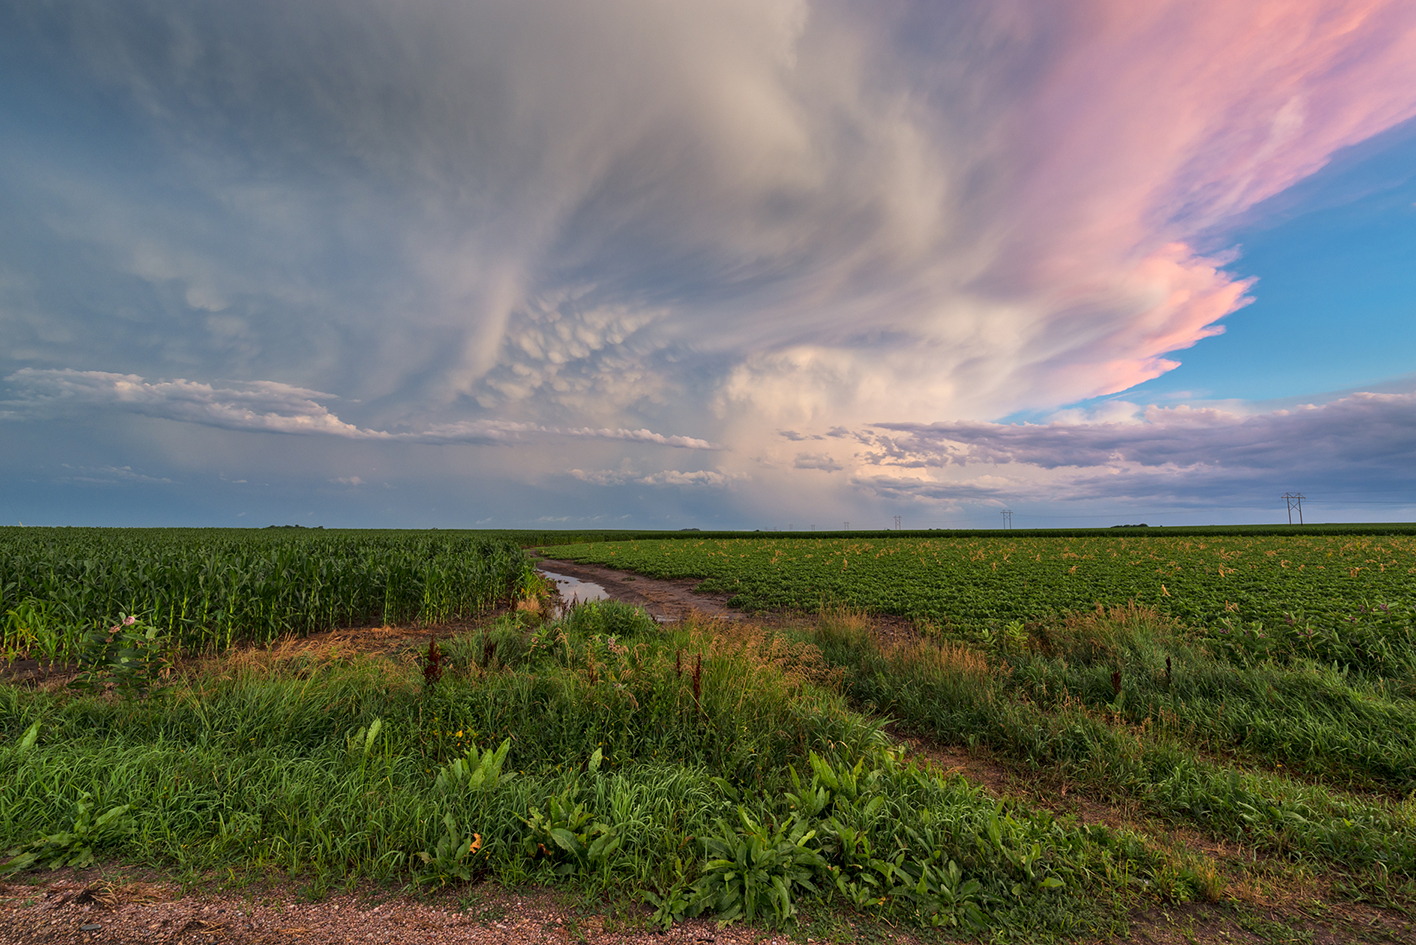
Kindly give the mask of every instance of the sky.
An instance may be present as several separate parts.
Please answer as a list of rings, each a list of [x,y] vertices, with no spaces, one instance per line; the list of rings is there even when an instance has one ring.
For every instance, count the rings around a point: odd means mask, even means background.
[[[1416,521],[1416,6],[1404,0],[710,0],[334,0],[221,2],[145,0],[0,0],[0,522],[34,525],[837,529],[1001,526],[1007,509],[1016,528],[1286,522],[1285,493],[1302,493],[1305,521]]]

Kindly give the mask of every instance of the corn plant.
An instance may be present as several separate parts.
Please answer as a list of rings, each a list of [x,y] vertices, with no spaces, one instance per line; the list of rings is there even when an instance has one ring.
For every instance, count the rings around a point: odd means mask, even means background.
[[[138,612],[182,648],[218,650],[238,641],[268,642],[284,635],[300,635],[336,627],[399,622],[435,623],[476,616],[537,586],[531,562],[514,542],[459,533],[282,531],[167,529],[0,529],[0,613],[7,613],[4,647],[10,651],[22,644],[51,659],[73,646],[84,631],[103,627],[94,620],[70,619],[69,615]],[[21,637],[20,629],[35,635],[37,628],[58,637]]]
[[[0,640],[0,653],[6,661],[24,657],[50,661],[62,660],[68,656],[70,647],[55,603],[30,597],[21,601],[5,612]]]

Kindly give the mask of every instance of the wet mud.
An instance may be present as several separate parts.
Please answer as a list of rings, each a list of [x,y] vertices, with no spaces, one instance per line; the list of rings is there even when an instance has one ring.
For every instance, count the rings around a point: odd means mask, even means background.
[[[676,622],[694,611],[707,616],[726,619],[741,619],[742,613],[726,606],[729,595],[696,593],[695,588],[701,582],[691,579],[657,579],[600,566],[553,559],[538,559],[538,570],[597,585],[609,599],[642,607],[659,622]]]

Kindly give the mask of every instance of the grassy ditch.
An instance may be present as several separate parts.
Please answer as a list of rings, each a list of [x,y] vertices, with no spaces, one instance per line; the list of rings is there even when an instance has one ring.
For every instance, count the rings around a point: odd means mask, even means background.
[[[1118,933],[1139,904],[1204,894],[1208,883],[1125,831],[1060,822],[1045,811],[996,800],[966,780],[911,761],[881,733],[880,721],[849,706],[842,687],[859,697],[864,643],[826,632],[832,651],[750,627],[658,626],[634,608],[601,602],[539,625],[527,614],[514,614],[448,641],[431,661],[343,658],[292,649],[236,652],[183,670],[176,683],[148,694],[0,689],[0,841],[9,871],[109,858],[197,875],[232,869],[281,870],[320,889],[367,879],[428,884],[491,878],[508,884],[541,883],[646,903],[661,924],[689,914],[790,924],[802,908],[842,909],[966,937],[1031,941]],[[835,668],[853,645],[850,673]]]
[[[1339,873],[1352,895],[1410,906],[1416,899],[1416,800],[1412,796],[1413,702],[1408,683],[1308,661],[1241,663],[1151,609],[1131,607],[1076,616],[1050,624],[1014,625],[982,644],[948,639],[921,640],[891,648],[880,646],[864,620],[844,615],[823,618],[814,638],[828,663],[844,671],[843,689],[856,707],[897,718],[903,726],[944,744],[983,745],[1004,758],[1085,787],[1093,797],[1128,799],[1151,814],[1262,854]]]

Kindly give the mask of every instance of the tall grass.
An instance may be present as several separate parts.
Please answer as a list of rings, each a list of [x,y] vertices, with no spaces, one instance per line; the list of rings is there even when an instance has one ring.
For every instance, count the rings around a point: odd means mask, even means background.
[[[85,794],[96,812],[132,805],[116,828],[97,839],[102,855],[190,870],[276,867],[323,887],[359,879],[442,881],[475,874],[507,881],[557,883],[651,900],[665,920],[696,909],[727,910],[740,889],[713,864],[712,850],[731,849],[759,858],[766,898],[780,873],[772,838],[796,831],[811,879],[790,884],[791,902],[831,902],[904,922],[955,924],[1001,940],[1047,940],[1061,935],[1115,933],[1158,860],[1132,837],[1103,829],[1063,826],[1044,813],[1001,805],[963,780],[903,762],[881,735],[880,722],[852,710],[832,687],[840,681],[815,647],[752,628],[660,627],[631,607],[597,603],[542,627],[511,617],[448,642],[441,681],[429,686],[416,663],[285,649],[234,654],[191,671],[184,685],[144,700],[0,689],[0,848],[14,849],[71,829]],[[508,747],[497,771],[486,760],[502,743]],[[765,918],[782,922],[793,912],[774,905]]]
[[[1268,853],[1396,877],[1409,876],[1416,868],[1416,801],[1363,798],[1270,772],[1244,770],[1197,756],[1192,747],[1174,737],[1156,737],[1150,718],[1133,725],[1119,705],[1099,705],[1015,668],[1030,665],[1025,655],[986,655],[957,643],[921,641],[888,649],[877,643],[864,620],[827,615],[816,636],[827,661],[846,670],[846,690],[855,705],[895,717],[907,727],[946,744],[982,744],[1005,756],[1089,786],[1095,795],[1133,798],[1153,813]],[[1109,627],[1113,638],[1130,632],[1124,625]],[[1111,671],[1105,673],[1114,704],[1123,701],[1110,685]],[[1094,632],[1083,646],[1105,642]],[[1028,685],[1017,685],[1020,671]]]
[[[1075,615],[1050,625],[1037,625],[1025,639],[994,648],[999,664],[1007,667],[1005,687],[1044,708],[1075,699],[1094,709],[1109,711],[1133,725],[1147,725],[1180,741],[1216,753],[1237,753],[1253,762],[1319,779],[1335,786],[1407,795],[1416,789],[1416,692],[1404,675],[1374,676],[1346,665],[1299,658],[1236,662],[1231,653],[1148,608],[1131,606]]]

